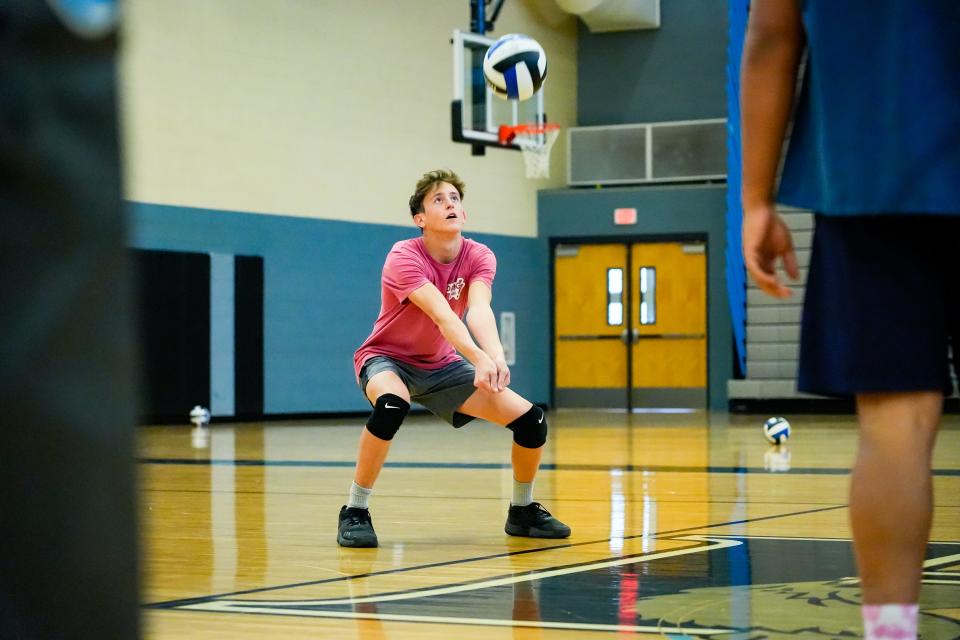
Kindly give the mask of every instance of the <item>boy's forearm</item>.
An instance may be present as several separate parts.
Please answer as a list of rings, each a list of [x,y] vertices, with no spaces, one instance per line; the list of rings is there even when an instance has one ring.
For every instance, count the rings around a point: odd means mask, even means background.
[[[499,336],[495,317],[490,306],[478,305],[470,308],[467,317],[467,326],[484,352],[494,359],[501,358],[505,355]]]
[[[437,325],[444,338],[453,345],[455,349],[465,357],[469,361],[474,364],[485,355],[485,351],[475,343],[466,326],[459,318],[452,314],[451,316]]]

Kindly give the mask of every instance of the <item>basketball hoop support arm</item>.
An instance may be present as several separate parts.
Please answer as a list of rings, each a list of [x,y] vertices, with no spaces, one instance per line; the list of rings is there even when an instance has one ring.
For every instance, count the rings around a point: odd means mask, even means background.
[[[487,31],[492,31],[504,3],[504,0],[470,0],[471,10],[471,31],[480,35],[485,35]],[[492,2],[495,2],[490,20],[486,20],[486,5]]]

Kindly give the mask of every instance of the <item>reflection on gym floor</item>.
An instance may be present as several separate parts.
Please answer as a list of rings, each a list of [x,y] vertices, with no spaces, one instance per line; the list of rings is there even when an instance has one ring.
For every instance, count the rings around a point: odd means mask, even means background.
[[[148,427],[140,430],[148,635],[152,638],[475,638],[610,637],[610,632],[653,637],[836,637],[859,630],[859,594],[847,525],[846,489],[857,436],[851,416],[795,416],[793,436],[786,447],[770,447],[760,432],[764,417],[690,412],[626,413],[570,410],[551,413],[551,433],[534,496],[574,529],[571,539],[548,541],[508,537],[502,530],[511,487],[508,432],[480,421],[456,432],[428,415],[413,416],[403,425],[370,502],[381,544],[379,549],[340,549],[335,542],[336,516],[349,488],[361,419],[259,424],[214,424],[203,434],[188,426]],[[921,632],[928,638],[952,638],[960,632],[960,418],[947,415],[934,460],[936,510],[921,596]]]

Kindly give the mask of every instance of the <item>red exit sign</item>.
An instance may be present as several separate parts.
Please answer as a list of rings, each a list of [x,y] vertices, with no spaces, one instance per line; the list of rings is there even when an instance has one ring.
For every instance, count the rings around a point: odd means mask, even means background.
[[[614,223],[617,225],[625,225],[636,224],[637,220],[637,210],[634,208],[616,208],[614,211]]]

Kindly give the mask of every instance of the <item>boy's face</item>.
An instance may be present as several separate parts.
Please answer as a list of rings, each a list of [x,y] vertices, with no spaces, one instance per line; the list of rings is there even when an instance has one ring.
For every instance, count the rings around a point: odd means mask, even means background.
[[[414,215],[415,222],[421,229],[437,231],[457,231],[461,229],[465,220],[465,214],[463,210],[460,194],[454,186],[446,182],[442,182],[424,196],[423,203],[424,212]]]

